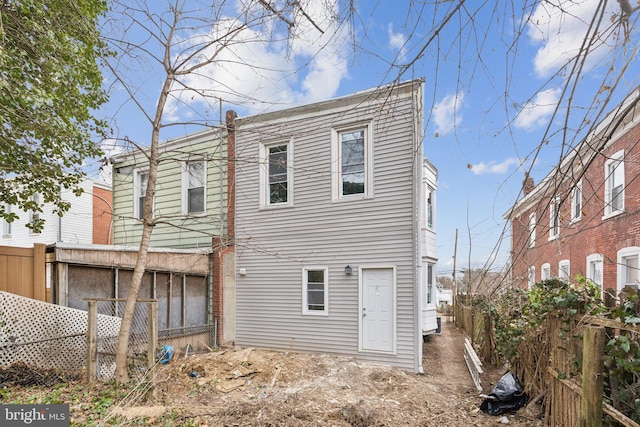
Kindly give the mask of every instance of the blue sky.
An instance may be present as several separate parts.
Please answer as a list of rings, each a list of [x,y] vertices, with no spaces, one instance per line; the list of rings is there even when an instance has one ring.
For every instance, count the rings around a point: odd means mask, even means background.
[[[198,92],[176,89],[163,117],[166,123],[185,123],[196,119],[216,124],[221,110],[235,109],[242,116],[341,96],[398,80],[425,77],[425,154],[439,170],[437,217],[439,274],[451,274],[455,235],[458,228],[458,268],[481,267],[494,258],[493,270],[504,265],[510,245],[508,237],[498,246],[505,224],[502,216],[517,199],[525,171],[529,169],[537,184],[579,138],[638,83],[638,66],[633,50],[637,45],[632,21],[629,41],[622,41],[619,4],[610,0],[606,10],[600,11],[597,0],[530,2],[496,1],[460,5],[459,1],[358,1],[352,19],[341,21],[333,18],[347,16],[346,1],[301,1],[309,20],[300,14],[284,16],[295,23],[290,40],[279,19],[236,32],[232,43],[219,54],[217,64],[184,77],[184,87],[199,88]],[[150,126],[138,106],[152,115],[163,72],[152,59],[142,56],[130,61],[118,57],[120,70],[130,88],[135,88],[138,105],[128,100],[128,93],[107,73],[104,80],[111,93],[111,102],[101,112],[111,123],[114,139],[102,143],[109,154],[121,151],[123,137],[142,145],[149,139]],[[176,35],[185,52],[237,24],[236,16],[247,0],[227,1],[220,14],[200,14]],[[145,46],[147,52],[161,56],[158,45],[147,39],[139,29],[134,31],[123,17],[105,27],[105,31]],[[592,49],[582,65],[578,79],[573,64],[592,19],[601,11],[603,18]],[[178,125],[162,130],[161,139],[177,137],[198,129],[192,126]],[[153,1],[153,12],[162,17],[162,1]],[[201,10],[197,0],[186,2],[191,10]],[[611,88],[601,92],[602,84]]]

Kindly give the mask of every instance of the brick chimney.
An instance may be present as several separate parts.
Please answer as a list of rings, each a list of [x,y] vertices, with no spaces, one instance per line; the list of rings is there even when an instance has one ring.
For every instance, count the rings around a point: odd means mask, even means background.
[[[522,188],[523,193],[525,196],[529,194],[535,187],[533,178],[530,176],[528,172],[525,172]]]

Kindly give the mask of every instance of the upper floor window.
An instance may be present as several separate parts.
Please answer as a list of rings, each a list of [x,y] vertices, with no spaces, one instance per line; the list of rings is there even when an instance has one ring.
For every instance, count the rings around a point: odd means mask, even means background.
[[[529,219],[529,247],[534,247],[535,245],[536,233],[536,216],[535,212],[534,212],[530,214]]]
[[[546,263],[541,266],[541,280],[544,280],[542,281],[549,279],[551,276],[550,264],[548,263]]]
[[[587,256],[586,263],[587,261],[586,278],[600,287],[602,293],[603,289],[603,256],[600,254],[592,254]]]
[[[622,212],[624,209],[624,187],[625,183],[624,164],[624,151],[619,151],[612,156],[605,163],[605,216],[613,215]]]
[[[558,237],[560,230],[560,198],[555,196],[550,202],[549,210],[550,212],[549,235],[549,239],[553,239]]]
[[[206,165],[205,161],[202,160],[198,161],[193,161],[186,163],[184,170],[183,183],[183,211],[189,214],[196,213],[203,213],[205,210],[205,198],[206,193],[205,189],[206,179]]]
[[[622,248],[617,254],[617,291],[616,295],[626,286],[630,286],[638,289],[638,285],[640,281],[640,276],[639,271],[640,265],[639,261],[640,257],[640,247],[634,247]]]
[[[369,124],[352,128],[332,130],[333,176],[333,199],[370,196],[372,192],[372,141]]]
[[[561,260],[560,262],[559,260],[558,274],[558,278],[563,281],[567,282],[570,281],[571,276],[570,275],[570,260]]]
[[[292,153],[293,145],[291,142],[268,144],[262,144],[261,149],[261,193],[260,198],[261,202],[261,206],[279,206],[292,204],[292,161],[293,157]]]
[[[429,263],[427,266],[427,277],[426,302],[427,304],[431,304],[434,298],[433,291],[434,285],[433,287],[434,281],[433,275],[434,269],[434,264]]]
[[[5,220],[7,219],[3,220],[3,236],[7,237],[11,235],[12,233],[12,223]],[[12,209],[11,204],[6,203],[4,210],[5,214],[11,214]]]
[[[310,267],[308,268],[303,268],[303,314],[324,315],[328,315],[328,269],[325,267]]]
[[[137,171],[134,175],[134,215],[136,219],[142,220],[144,217],[144,206],[149,176],[148,171]]]
[[[577,221],[581,219],[582,215],[582,184],[580,180],[572,190],[571,195],[571,221]]]
[[[428,188],[427,193],[427,206],[426,210],[427,222],[427,228],[433,228],[434,224],[434,212],[435,192],[432,188]]]

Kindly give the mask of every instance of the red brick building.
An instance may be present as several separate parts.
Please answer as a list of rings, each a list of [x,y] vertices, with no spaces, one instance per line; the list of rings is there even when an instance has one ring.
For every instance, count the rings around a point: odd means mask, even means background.
[[[552,277],[572,279],[581,274],[596,283],[613,295],[617,295],[624,286],[638,287],[640,280],[640,162],[640,90],[635,90],[602,121],[562,161],[558,166],[536,186],[527,174],[523,183],[523,196],[504,217],[511,222],[512,241],[511,252],[513,281],[517,286],[530,287],[533,283]]]

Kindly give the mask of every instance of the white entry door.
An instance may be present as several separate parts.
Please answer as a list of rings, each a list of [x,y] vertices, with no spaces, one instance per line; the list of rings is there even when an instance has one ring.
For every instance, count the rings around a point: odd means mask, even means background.
[[[375,351],[394,352],[395,326],[395,293],[394,268],[361,268],[361,329],[360,333],[361,349],[365,351]]]

